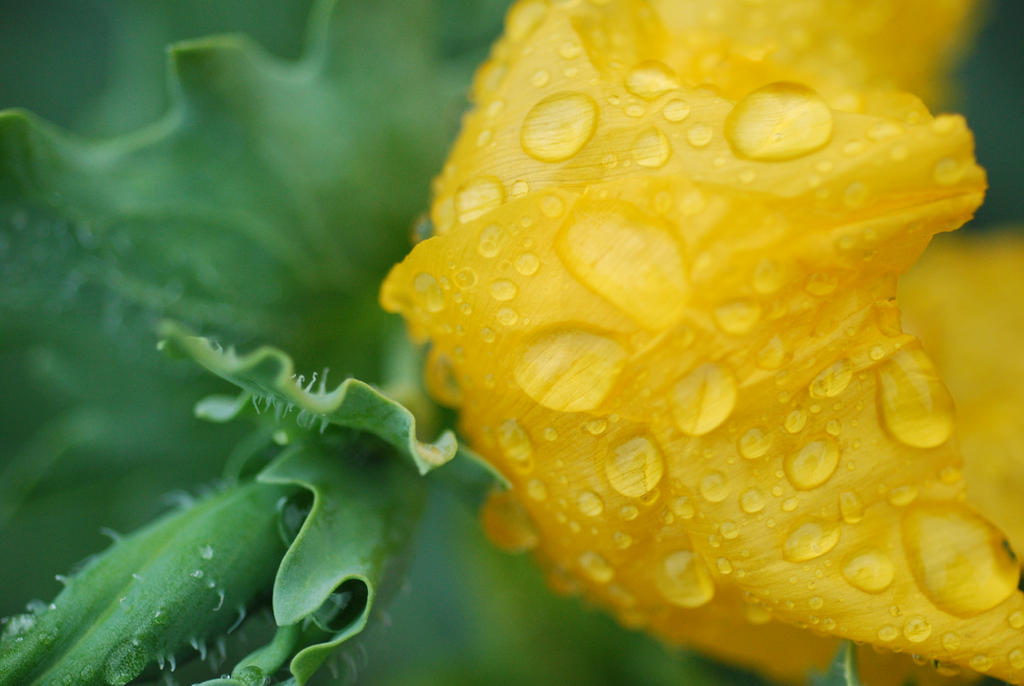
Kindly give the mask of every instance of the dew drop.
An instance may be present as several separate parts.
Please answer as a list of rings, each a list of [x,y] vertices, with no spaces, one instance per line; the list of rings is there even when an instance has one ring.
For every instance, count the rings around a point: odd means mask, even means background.
[[[1024,628],[1024,611],[1016,610],[1009,615],[1008,614],[1007,620],[1010,626],[1015,629],[1020,629]]]
[[[730,371],[716,363],[707,363],[699,366],[675,385],[672,392],[672,410],[676,425],[685,434],[692,436],[700,436],[708,433],[722,424],[734,409],[737,393],[737,381]]]
[[[674,514],[685,520],[690,520],[695,516],[696,510],[691,497],[687,495],[683,495],[672,500],[670,507]]]
[[[1013,669],[1024,669],[1024,650],[1018,648],[1011,651],[1008,655],[1008,661]]]
[[[858,495],[850,491],[840,493],[839,502],[840,511],[843,521],[850,524],[854,524],[860,522],[863,518],[864,505]]]
[[[547,498],[548,492],[547,488],[541,480],[535,478],[529,481],[526,486],[526,494],[532,499],[539,502],[544,500]]]
[[[752,284],[755,290],[762,294],[770,294],[776,292],[781,288],[784,282],[784,271],[777,261],[765,259],[759,262],[755,268],[752,278]]]
[[[498,301],[508,301],[512,299],[517,295],[518,289],[516,285],[511,281],[504,279],[499,279],[494,281],[490,284],[489,291],[492,297]]]
[[[497,320],[502,324],[506,326],[512,326],[518,321],[519,317],[518,313],[514,309],[507,307],[503,307],[497,311],[496,316]]]
[[[677,123],[684,120],[690,113],[690,105],[681,99],[673,99],[666,103],[662,110],[662,114],[667,121]]]
[[[525,152],[539,161],[556,162],[568,159],[581,150],[590,139],[596,128],[598,108],[590,97],[582,93],[564,92],[552,95],[535,104],[527,114],[522,125],[521,134],[521,144]]]
[[[691,127],[687,132],[687,139],[690,144],[695,147],[700,148],[706,147],[710,143],[713,136],[713,131],[709,126],[702,124],[698,124]]]
[[[766,501],[764,494],[758,488],[750,488],[742,493],[740,499],[740,506],[743,511],[749,514],[756,514],[764,509]]]
[[[854,587],[869,593],[880,593],[890,586],[894,577],[894,566],[890,558],[885,554],[873,548],[868,548],[851,555],[845,562],[842,569],[843,576]]]
[[[961,504],[922,504],[913,508],[904,518],[902,524],[903,540],[911,570],[923,591],[935,605],[946,611],[961,617],[973,616],[996,606],[1016,591],[1020,575],[1018,564],[1001,533],[990,523]]]
[[[903,634],[906,639],[913,643],[919,643],[925,641],[931,634],[932,628],[929,622],[923,616],[913,616],[906,620],[903,627]]]
[[[788,433],[793,434],[799,433],[804,427],[806,425],[807,417],[806,413],[802,410],[798,408],[790,412],[785,419],[783,424],[784,428]]]
[[[498,427],[496,435],[500,450],[507,461],[511,463],[513,467],[521,471],[529,471],[533,465],[533,444],[525,431],[515,419],[508,419]]]
[[[662,478],[664,467],[664,461],[661,451],[648,437],[638,436],[620,444],[611,450],[605,461],[605,473],[609,482],[616,491],[628,497],[641,497],[655,488]]]
[[[662,329],[673,323],[685,305],[688,291],[680,249],[668,229],[625,203],[599,203],[576,208],[556,238],[556,251],[567,268],[578,280],[648,328]]]
[[[634,159],[639,166],[650,168],[660,168],[666,164],[672,152],[668,139],[661,131],[653,127],[637,135],[632,146],[632,154]]]
[[[553,218],[558,218],[565,212],[565,203],[558,195],[550,194],[544,196],[540,202],[541,211],[546,217]]]
[[[753,427],[744,433],[738,440],[738,450],[741,456],[747,459],[756,459],[766,455],[771,446],[772,442],[771,435],[763,429],[759,427]]]
[[[889,642],[894,640],[898,637],[899,633],[898,629],[894,626],[890,624],[885,624],[877,631],[877,637],[884,642]]]
[[[823,370],[813,379],[810,385],[810,396],[817,398],[829,398],[837,396],[847,388],[852,380],[853,371],[848,359],[841,359]]]
[[[709,572],[704,564],[692,551],[681,550],[670,553],[663,558],[657,568],[656,575],[657,588],[668,602],[681,607],[692,608],[698,607],[710,602],[714,595],[714,586]]]
[[[758,352],[756,358],[757,367],[767,370],[772,370],[780,368],[785,362],[786,358],[786,349],[780,337],[775,334]]]
[[[749,332],[759,320],[761,312],[760,307],[757,303],[745,300],[738,300],[727,303],[716,308],[714,312],[715,319],[719,327],[728,334],[741,335]]]
[[[138,638],[124,643],[110,652],[104,667],[104,678],[107,683],[117,686],[122,686],[130,682],[143,672],[148,662],[147,655]]]
[[[444,298],[440,287],[436,279],[432,275],[425,272],[421,272],[415,275],[413,282],[413,290],[418,300],[428,312],[435,313],[441,311],[444,307]]]
[[[454,282],[458,288],[463,289],[473,288],[477,281],[477,276],[475,271],[470,268],[464,268],[456,272],[453,278]]]
[[[474,219],[498,207],[503,203],[505,198],[504,189],[500,181],[492,177],[483,177],[471,181],[459,188],[454,199],[456,214],[460,222],[465,223]]]
[[[604,504],[601,498],[591,491],[582,491],[577,498],[577,504],[581,513],[590,517],[595,517],[600,515],[604,509]]]
[[[642,62],[630,69],[625,79],[625,87],[632,94],[643,99],[652,100],[673,89],[678,88],[679,84],[673,71],[661,62],[652,60]]]
[[[532,276],[538,271],[540,264],[539,259],[535,254],[527,252],[520,255],[515,260],[514,265],[517,272],[524,276]]]
[[[965,170],[964,166],[952,158],[945,158],[936,163],[933,172],[933,177],[935,181],[941,185],[952,185],[958,182],[963,177]]]
[[[839,447],[836,441],[830,437],[809,442],[802,447],[800,451],[787,455],[784,461],[785,474],[792,485],[799,490],[810,490],[819,486],[829,479],[837,468],[839,459]]]
[[[593,581],[600,584],[608,583],[614,576],[614,571],[610,564],[600,555],[594,552],[586,551],[579,556],[579,564],[584,573]]]
[[[528,343],[518,358],[513,371],[515,380],[527,395],[545,407],[559,411],[583,411],[593,409],[603,401],[617,381],[625,365],[627,353],[622,346],[607,337],[579,329],[562,329],[542,334]]]
[[[792,159],[811,153],[827,144],[832,134],[833,120],[831,111],[819,94],[804,86],[792,83],[773,83],[753,91],[738,102],[726,118],[724,132],[727,140],[737,156],[762,161],[776,161]]]
[[[708,473],[703,476],[699,483],[699,490],[701,494],[707,501],[716,503],[722,501],[728,496],[730,489],[726,476],[721,472],[716,470]]]
[[[969,661],[969,666],[976,671],[984,673],[991,669],[993,662],[991,658],[983,654],[979,654],[972,657]]]
[[[821,520],[807,520],[795,526],[790,532],[783,546],[783,555],[786,560],[793,562],[801,562],[817,558],[831,551],[839,541],[840,533],[839,525],[835,523]]]
[[[483,228],[480,233],[477,244],[477,251],[482,257],[489,258],[495,257],[499,252],[504,233],[500,226],[492,224]]]
[[[950,436],[953,429],[953,403],[948,391],[940,380],[933,364],[921,348],[915,347],[901,349],[880,365],[877,373],[882,417],[885,427],[894,438],[909,446],[921,448],[930,448],[943,444]]]

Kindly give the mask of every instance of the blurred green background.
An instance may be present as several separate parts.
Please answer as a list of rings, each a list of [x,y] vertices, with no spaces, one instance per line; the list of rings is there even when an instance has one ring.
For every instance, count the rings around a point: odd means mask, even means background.
[[[226,387],[184,363],[169,362],[152,351],[151,325],[164,310],[141,311],[110,297],[101,286],[33,312],[29,281],[63,288],[79,257],[38,255],[33,262],[7,244],[0,246],[0,287],[20,296],[0,299],[0,546],[0,616],[19,612],[30,598],[51,598],[59,588],[53,577],[104,546],[100,526],[127,532],[167,508],[160,496],[215,480],[227,455],[244,441],[246,426],[204,424],[191,417],[194,400]],[[457,129],[471,73],[499,31],[507,2],[479,0],[349,2],[372,29],[349,32],[335,49],[343,75],[337,114],[349,117],[345,102],[360,103],[345,131],[324,149],[347,154],[335,198],[317,198],[325,223],[341,222],[351,234],[386,234],[379,247],[360,254],[358,282],[371,297],[357,298],[352,283],[312,287],[296,276],[293,290],[270,299],[278,308],[264,327],[242,316],[220,330],[232,342],[268,341],[290,351],[307,370],[331,366],[338,380],[351,373],[379,382],[375,340],[357,336],[384,321],[373,309],[372,287],[407,249],[409,227],[428,202],[429,182]],[[506,557],[484,542],[470,508],[439,492],[427,514],[411,565],[408,587],[388,610],[388,627],[379,624],[347,652],[359,684],[607,684],[756,683],[754,677],[716,666],[619,628],[605,615],[549,593],[529,559]],[[133,131],[159,119],[169,106],[166,44],[221,32],[246,33],[272,54],[291,61],[303,53],[311,4],[308,0],[4,0],[0,7],[0,108],[23,107],[79,136],[101,139]],[[1024,2],[992,2],[973,47],[956,70],[957,97],[942,108],[964,113],[976,135],[979,162],[988,170],[991,189],[970,231],[1024,222],[1024,41]],[[0,218],[55,226],[49,200]],[[390,83],[387,76],[410,71],[418,74],[419,86]],[[245,289],[257,287],[241,278],[234,284],[244,302]],[[347,350],[331,348],[341,327]],[[29,247],[45,246],[46,233],[36,233]],[[376,148],[358,147],[365,130]]]

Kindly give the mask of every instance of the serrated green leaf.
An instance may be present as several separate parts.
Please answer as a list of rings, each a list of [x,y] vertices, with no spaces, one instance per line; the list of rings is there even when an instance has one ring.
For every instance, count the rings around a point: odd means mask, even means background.
[[[843,641],[827,672],[823,675],[812,677],[812,686],[863,686],[859,677],[857,665],[856,647],[851,641]]]
[[[453,434],[446,430],[434,443],[425,443],[416,439],[416,418],[400,404],[364,382],[350,377],[328,392],[325,379],[321,378],[318,386],[314,391],[315,375],[306,386],[304,378],[296,375],[292,358],[278,349],[264,346],[241,356],[232,349],[221,350],[208,339],[194,336],[176,324],[165,321],[160,328],[163,347],[169,352],[187,356],[208,370],[254,395],[254,402],[298,412],[300,425],[317,426],[322,422],[370,432],[387,442],[412,461],[420,473],[424,474],[448,462],[455,454],[457,443]],[[231,401],[220,400],[212,413],[227,418],[231,409],[240,410],[244,405],[237,400]],[[209,404],[203,412],[210,413]]]
[[[336,647],[363,629],[383,586],[394,580],[395,559],[406,549],[425,494],[412,475],[390,460],[381,460],[373,455],[359,455],[366,445],[354,440],[340,449],[341,455],[329,456],[304,445],[288,450],[259,474],[258,480],[263,483],[301,486],[313,492],[314,500],[310,513],[281,563],[274,585],[273,602],[275,621],[285,627],[313,617],[320,629],[331,633],[325,640],[308,645],[291,659],[290,670],[300,684],[304,683]],[[318,618],[333,596],[341,602],[335,617]],[[359,468],[338,469],[338,460],[361,463]]]

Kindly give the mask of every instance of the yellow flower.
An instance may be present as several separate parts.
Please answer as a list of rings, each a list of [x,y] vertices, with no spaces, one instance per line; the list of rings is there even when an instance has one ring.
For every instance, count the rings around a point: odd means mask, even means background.
[[[897,276],[914,262],[934,233],[958,228],[981,202],[986,179],[973,160],[973,141],[960,116],[932,116],[914,97],[885,90],[879,45],[900,37],[935,57],[935,34],[914,39],[912,10],[929,17],[925,3],[874,3],[903,17],[876,37],[858,34],[856,4],[764,1],[764,12],[804,11],[785,26],[804,28],[807,49],[769,40],[769,29],[731,21],[760,15],[745,3],[603,2],[520,3],[510,12],[506,34],[476,78],[475,103],[436,187],[432,213],[437,235],[420,243],[388,277],[380,297],[386,309],[404,314],[415,338],[432,341],[427,381],[437,399],[459,407],[462,433],[513,485],[485,508],[484,527],[507,548],[535,550],[557,588],[582,591],[628,625],[793,679],[828,657],[835,644],[820,636],[844,637],[1021,682],[1024,678],[1024,596],[1017,591],[1019,567],[998,529],[966,503],[950,396],[917,339],[902,332],[895,302]],[[925,58],[892,73],[899,84],[930,81]],[[953,17],[967,5],[956,1],[944,7]],[[819,58],[821,44],[846,48]]]
[[[982,235],[967,239],[951,237],[938,241],[900,283],[900,297],[908,329],[919,335],[956,399],[959,441],[964,455],[968,500],[1005,531],[1014,550],[1024,550],[1024,517],[1019,495],[1024,492],[1024,364],[1024,359],[1018,353],[1024,343],[1024,241],[1018,228],[1012,233]],[[981,307],[978,303],[992,303],[993,307]]]

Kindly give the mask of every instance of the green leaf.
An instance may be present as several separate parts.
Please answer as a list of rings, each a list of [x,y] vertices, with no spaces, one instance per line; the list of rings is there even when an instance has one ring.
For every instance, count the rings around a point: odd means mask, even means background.
[[[824,675],[812,677],[812,686],[863,686],[858,675],[856,652],[856,646],[851,641],[844,641],[841,645],[828,670]]]
[[[41,604],[29,614],[11,618],[0,640],[0,686],[23,686],[57,684],[125,684],[137,677],[150,662],[170,660],[240,622],[255,596],[268,586],[285,548],[277,533],[277,502],[295,489],[250,483],[210,496],[187,508],[177,511],[118,541],[66,582],[66,587],[48,607]]]
[[[169,352],[187,356],[211,372],[235,384],[251,394],[255,406],[275,407],[281,412],[296,411],[298,425],[309,427],[329,423],[370,432],[387,442],[412,461],[420,473],[424,474],[448,462],[455,454],[457,443],[453,434],[446,430],[433,444],[416,440],[416,419],[405,407],[364,382],[350,377],[328,392],[325,377],[321,377],[315,391],[316,375],[306,384],[305,379],[295,373],[293,360],[280,350],[265,346],[240,356],[232,349],[223,350],[205,338],[193,336],[180,326],[170,322],[161,324],[162,347]],[[200,406],[200,412],[210,418],[230,418],[248,404],[237,399],[233,400],[218,397],[211,401],[208,397]]]
[[[274,584],[273,601],[275,619],[280,626],[292,625],[311,617],[319,628],[331,635],[324,640],[305,647],[291,659],[290,670],[300,684],[305,683],[335,647],[362,630],[382,589],[394,584],[395,558],[406,550],[415,521],[421,510],[424,493],[421,483],[393,460],[381,460],[374,454],[358,455],[365,444],[355,440],[342,449],[346,460],[362,461],[361,469],[337,469],[337,460],[307,446],[289,450],[260,473],[258,480],[264,483],[301,486],[313,492],[314,499],[310,513],[282,561]]]

